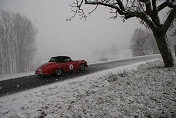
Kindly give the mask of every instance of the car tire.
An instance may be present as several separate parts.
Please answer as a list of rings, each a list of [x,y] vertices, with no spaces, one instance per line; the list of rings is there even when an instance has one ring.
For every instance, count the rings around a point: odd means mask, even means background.
[[[80,66],[80,70],[83,71],[84,71],[86,67],[84,63],[83,62]]]
[[[36,77],[40,78],[39,79],[43,78],[43,75],[36,74]]]
[[[58,68],[60,69],[56,69],[54,73],[56,76],[60,76],[63,72],[62,69]]]

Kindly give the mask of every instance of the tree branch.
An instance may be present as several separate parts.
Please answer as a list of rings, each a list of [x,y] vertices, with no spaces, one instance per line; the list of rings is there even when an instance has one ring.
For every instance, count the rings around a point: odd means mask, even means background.
[[[156,0],[152,0],[153,11],[157,11],[157,9]]]
[[[151,6],[151,2],[150,1],[146,1],[148,2],[145,2],[146,7],[146,11],[148,11],[149,15],[151,14],[152,10]]]
[[[167,7],[168,6],[168,2],[164,2],[157,7],[158,12]]]
[[[87,16],[85,15],[84,11],[81,7],[83,3],[84,0],[81,0],[80,4],[78,0],[75,1],[75,3],[74,1],[72,5],[70,5],[72,9],[75,8],[75,9],[71,11],[75,13],[74,14],[71,18],[66,19],[66,21],[70,21],[78,14],[82,17],[80,18],[85,18],[85,20]]]
[[[98,7],[98,3],[95,8],[91,11],[87,14],[89,14],[93,13]]]
[[[108,7],[113,9],[117,9],[115,10],[121,15],[125,15],[125,11],[121,10],[125,8],[124,7],[123,4],[121,4],[119,5],[118,3],[119,7],[117,6],[115,6],[115,4],[106,3],[97,1],[89,1],[85,0],[85,4],[98,5],[100,5]],[[121,7],[122,9],[118,8]],[[118,0],[117,0],[117,1],[121,2]]]
[[[97,5],[101,5],[106,6],[112,8],[121,10],[118,8],[120,7],[118,7],[113,4],[101,2],[97,1],[99,0],[93,1],[89,1],[85,0],[85,4]]]
[[[135,17],[140,18],[143,22],[144,20],[146,24],[150,27],[152,31],[155,31],[156,27],[157,28],[155,24],[151,21],[147,15],[147,14],[144,13],[146,12],[132,12],[127,14],[131,14],[131,17]]]
[[[119,5],[119,7],[114,5],[115,4],[106,3],[98,1],[89,1],[85,0],[85,4],[98,5],[106,6],[111,8],[116,9],[119,14],[124,16],[126,20],[127,19],[134,17],[140,18],[141,20],[145,21],[148,26],[154,31],[155,31],[156,27],[156,26],[149,18],[144,12],[140,12],[127,10],[124,9],[124,6],[120,0],[116,0],[118,5]],[[149,2],[151,1],[147,1]],[[146,3],[148,4],[150,3]]]
[[[162,28],[160,29],[163,30],[163,33],[166,33],[171,24],[174,20],[176,16],[176,7],[172,9],[169,14],[166,20],[165,21],[165,22]]]
[[[121,0],[116,0],[117,2],[117,3],[122,11],[125,11],[125,9],[123,4]]]
[[[176,1],[174,0],[175,1],[171,0],[166,0],[167,3],[168,1],[168,6],[172,8],[176,7]]]
[[[152,0],[152,8],[151,7],[151,2],[150,1],[146,2],[146,13],[148,13],[148,14],[152,20],[155,24],[156,26],[160,26],[160,22],[159,18],[156,4],[156,0]],[[152,9],[153,8],[153,11]]]

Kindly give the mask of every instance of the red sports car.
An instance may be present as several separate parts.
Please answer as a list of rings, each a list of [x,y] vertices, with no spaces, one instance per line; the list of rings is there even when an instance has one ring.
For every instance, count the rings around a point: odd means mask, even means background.
[[[84,60],[72,60],[70,57],[66,56],[56,56],[58,57],[53,57],[49,60],[50,61],[40,66],[35,72],[35,74],[40,75],[49,75],[53,74],[56,75],[60,75],[64,72],[76,70],[81,70],[81,71],[85,70],[86,67],[88,67],[87,62]]]

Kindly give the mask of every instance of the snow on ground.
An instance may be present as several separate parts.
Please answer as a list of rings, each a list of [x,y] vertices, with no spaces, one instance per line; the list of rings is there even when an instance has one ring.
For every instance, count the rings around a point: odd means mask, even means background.
[[[28,118],[26,117],[35,118],[44,118],[42,117],[51,118],[57,118],[62,117],[69,118],[71,117],[76,118],[83,117],[87,118],[102,117],[109,118],[107,117],[128,118],[144,118],[142,117],[151,118],[168,117],[172,118],[176,117],[176,67],[170,68],[163,68],[161,61],[155,61],[153,62],[149,62],[138,67],[137,67],[140,63],[133,65],[125,66],[118,68],[111,69],[88,75],[75,78],[71,80],[67,80],[60,82],[33,89],[11,95],[5,96],[0,98],[0,117],[5,118]]]
[[[147,57],[160,56],[160,54],[154,54],[150,55],[138,56],[133,57],[121,58],[114,59],[110,59],[106,61],[101,61],[97,62],[87,63],[90,65],[102,63],[113,62],[123,60],[129,60],[130,62],[130,59],[136,59],[140,58]],[[147,60],[149,61],[154,60],[156,59],[150,59],[152,60]],[[142,64],[144,62],[143,60]],[[146,62],[147,62],[147,61],[146,60]]]
[[[26,76],[33,75],[36,73],[34,72],[30,72],[26,73],[19,73],[5,74],[0,74],[0,81],[6,80],[10,79],[15,78]]]

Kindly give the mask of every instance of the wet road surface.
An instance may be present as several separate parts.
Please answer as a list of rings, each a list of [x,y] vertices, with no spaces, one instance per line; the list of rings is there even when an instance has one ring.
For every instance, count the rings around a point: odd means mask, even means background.
[[[108,69],[118,67],[127,65],[132,64],[143,61],[155,59],[160,58],[160,55],[154,55],[150,56],[142,57],[128,59],[118,60],[116,61],[106,62],[94,64],[89,65],[89,66],[85,71],[79,72],[81,71],[68,72],[60,76],[59,77],[55,76],[50,77],[50,76],[43,78],[39,78],[38,76],[34,75],[22,77],[10,79],[8,80],[0,81],[0,97],[6,95],[12,94],[18,92],[19,92],[30,89],[41,86],[56,82],[62,81],[68,79],[74,78],[76,77],[85,75],[96,72]]]

